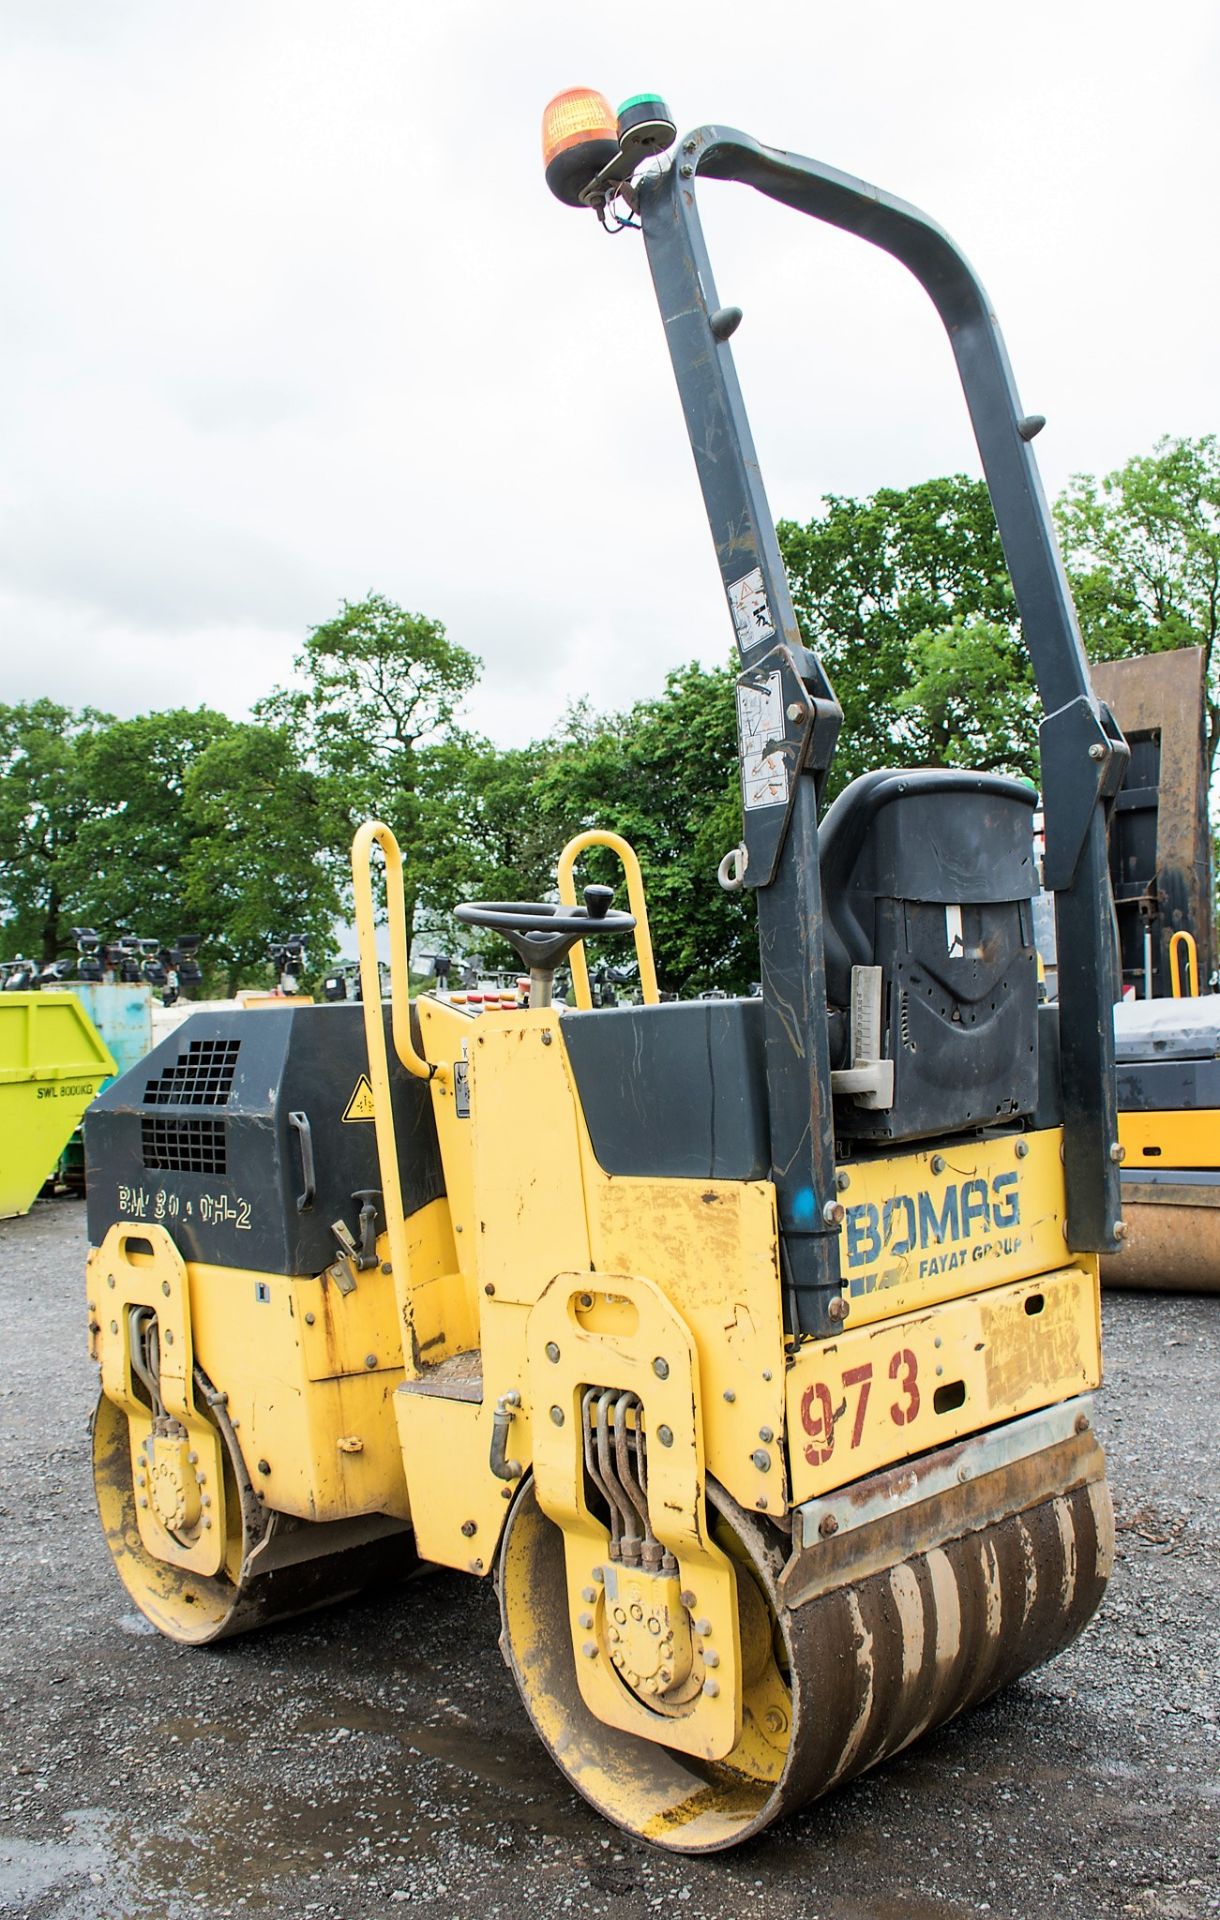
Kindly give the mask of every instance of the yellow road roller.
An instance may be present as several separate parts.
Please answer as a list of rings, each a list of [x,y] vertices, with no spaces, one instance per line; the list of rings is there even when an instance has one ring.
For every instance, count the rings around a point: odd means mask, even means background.
[[[93,1432],[99,1508],[119,1573],[138,1606],[169,1635],[204,1642],[431,1562],[498,1583],[505,1654],[532,1722],[566,1778],[621,1828],[682,1853],[722,1850],[891,1753],[1067,1646],[1096,1611],[1112,1564],[1112,1516],[1090,1397],[1101,1381],[1098,1257],[1121,1243],[1111,1007],[1118,989],[1105,834],[1127,746],[1091,687],[1022,412],[987,296],[947,236],[911,206],[819,164],[709,125],[679,141],[662,101],[566,93],[543,121],[547,179],[561,200],[643,233],[741,662],[737,693],[743,830],[719,877],[757,898],[761,992],[744,999],[660,999],[635,856],[617,835],[584,834],[560,855],[555,899],[460,903],[459,920],[506,938],[531,982],[524,1008],[409,995],[401,856],[389,827],[370,822],[353,849],[364,1003],[195,1016],[95,1104],[88,1122],[89,1328],[103,1387]],[[727,343],[742,315],[717,298],[696,209],[698,179],[735,180],[890,251],[923,283],[948,328],[1001,529],[1042,700],[1046,875],[1059,923],[1060,1001],[1038,1006],[1031,790],[994,773],[879,768],[821,805],[841,714],[816,652],[798,629]],[[585,940],[635,940],[643,1004],[594,1008],[580,956]],[[580,855],[601,837],[626,863],[628,912],[604,886],[577,887]],[[392,960],[389,1004],[379,995],[372,878],[384,860]],[[574,1005],[555,1004],[554,970],[571,955]]]

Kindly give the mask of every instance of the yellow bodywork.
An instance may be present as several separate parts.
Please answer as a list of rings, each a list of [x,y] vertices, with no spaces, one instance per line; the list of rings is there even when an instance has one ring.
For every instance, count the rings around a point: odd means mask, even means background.
[[[557,1008],[473,1015],[427,998],[418,1006],[425,1053],[450,1069],[431,1086],[449,1193],[405,1221],[406,1273],[383,1236],[381,1266],[342,1289],[340,1264],[319,1276],[286,1277],[182,1262],[162,1227],[119,1224],[90,1258],[90,1297],[104,1388],[143,1439],[149,1414],[133,1385],[124,1305],[144,1303],[173,1331],[179,1416],[192,1432],[213,1432],[193,1393],[192,1364],[223,1389],[253,1485],[271,1509],[318,1521],[376,1512],[411,1518],[422,1557],[478,1574],[490,1571],[511,1488],[490,1467],[492,1411],[515,1390],[509,1451],[524,1471],[533,1465],[548,1512],[547,1472],[580,1459],[568,1404],[562,1429],[551,1424],[544,1351],[561,1281],[574,1299],[581,1372],[566,1385],[631,1385],[647,1362],[639,1309],[668,1314],[674,1352],[689,1353],[691,1390],[673,1428],[695,1469],[682,1500],[689,1538],[702,1537],[695,1492],[710,1473],[741,1506],[781,1518],[792,1504],[912,1453],[1087,1389],[1100,1375],[1094,1263],[1085,1255],[1066,1265],[1060,1133],[1005,1135],[938,1153],[912,1152],[844,1167],[841,1179],[844,1330],[833,1339],[784,1345],[774,1192],[770,1183],[611,1176],[598,1165],[579,1105]],[[475,1386],[450,1391],[442,1364],[472,1353]],[[900,1422],[888,1409],[911,1400],[905,1352],[917,1367],[919,1414]],[[459,1113],[458,1064],[465,1063],[471,1114]],[[660,1384],[644,1372],[648,1427]],[[404,1328],[417,1344],[417,1367],[404,1365]],[[871,1366],[867,1391],[843,1376]]]
[[[107,1398],[128,1417],[134,1488],[151,1487],[137,1520],[143,1545],[156,1559],[205,1575],[218,1573],[226,1552],[222,1444],[205,1400],[218,1389],[255,1499],[267,1511],[319,1523],[383,1514],[410,1522],[420,1558],[483,1576],[493,1569],[506,1518],[527,1473],[538,1513],[560,1530],[567,1619],[580,1698],[596,1722],[763,1780],[775,1777],[786,1743],[769,1630],[731,1556],[732,1526],[717,1536],[708,1497],[781,1522],[796,1505],[922,1452],[1079,1395],[1101,1379],[1096,1260],[1067,1251],[1061,1132],[1014,1133],[850,1162],[838,1171],[842,1284],[835,1335],[792,1343],[784,1334],[776,1198],[770,1181],[612,1176],[597,1162],[555,1007],[480,1012],[427,996],[394,1005],[393,1044],[407,1070],[428,1080],[445,1174],[446,1195],[405,1218],[374,960],[368,960],[366,1027],[386,1221],[376,1268],[361,1272],[341,1256],[323,1275],[282,1276],[183,1262],[162,1226],[120,1223],[90,1258],[91,1329]],[[625,1395],[626,1456],[647,1464],[647,1512],[663,1564],[616,1561],[584,1456],[595,1406]],[[143,1314],[156,1316],[169,1431],[157,1431],[131,1355]],[[371,923],[368,851],[393,836],[365,829],[360,919]]]
[[[1209,1108],[1185,1110],[1119,1110],[1119,1141],[1125,1152],[1125,1166],[1191,1170],[1220,1169],[1220,1110]]]

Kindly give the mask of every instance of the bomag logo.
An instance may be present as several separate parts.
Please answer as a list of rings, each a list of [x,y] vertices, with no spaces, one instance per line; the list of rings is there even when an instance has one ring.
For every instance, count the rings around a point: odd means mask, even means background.
[[[919,1279],[954,1270],[968,1261],[1016,1253],[1022,1241],[1014,1231],[1021,1223],[1019,1175],[1009,1170],[990,1178],[974,1178],[948,1184],[937,1193],[926,1189],[891,1196],[882,1203],[865,1202],[846,1208],[844,1224],[846,1259],[853,1293],[897,1282],[903,1271],[897,1264],[917,1258]],[[884,1260],[891,1264],[885,1273],[860,1274],[856,1271]]]

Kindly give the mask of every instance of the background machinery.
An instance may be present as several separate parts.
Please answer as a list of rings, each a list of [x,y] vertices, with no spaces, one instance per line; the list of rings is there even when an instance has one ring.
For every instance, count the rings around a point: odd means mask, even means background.
[[[353,849],[363,1001],[195,1018],[99,1100],[89,1118],[89,1327],[103,1382],[93,1438],[100,1510],[120,1575],[143,1612],[178,1639],[206,1641],[427,1561],[498,1580],[505,1654],[537,1730],[568,1778],[613,1821],[680,1852],[723,1849],[892,1752],[1067,1645],[1095,1611],[1110,1571],[1113,1521],[1088,1397],[1101,1379],[1097,1257],[1121,1241],[1111,1007],[1118,989],[1107,871],[1106,810],[1122,778],[1127,747],[1090,684],[1022,414],[987,298],[955,247],[917,210],[827,168],[713,126],[688,136],[671,163],[638,171],[674,140],[662,102],[641,96],[615,118],[599,95],[562,94],[543,122],[548,179],[561,198],[642,228],[739,649],[743,840],[725,872],[757,893],[762,992],[746,999],[661,1000],[641,892],[623,841],[631,913],[573,877],[587,835],[560,856],[559,902],[469,902],[456,917],[509,940],[531,984],[526,1008],[409,994],[401,858],[389,828],[367,824]],[[819,662],[798,633],[727,343],[741,315],[718,302],[696,211],[695,176],[736,180],[891,251],[923,282],[950,331],[1042,693],[1048,881],[1059,918],[1061,1011],[1037,1005],[1031,791],[993,774],[881,770],[853,783],[818,820],[840,712]],[[643,1004],[593,1007],[581,943],[634,937]],[[370,861],[385,858],[391,958],[390,1005],[380,995]],[[554,1005],[554,971],[570,953],[575,1006]]]
[[[1130,745],[1131,758],[1110,825],[1110,865],[1118,916],[1125,997],[1115,1008],[1123,1215],[1130,1231],[1121,1258],[1102,1261],[1103,1284],[1157,1290],[1220,1291],[1220,997],[1213,991],[1215,962],[1213,885],[1206,746],[1206,663],[1201,647],[1116,660],[1092,667],[1094,689],[1114,712]]]

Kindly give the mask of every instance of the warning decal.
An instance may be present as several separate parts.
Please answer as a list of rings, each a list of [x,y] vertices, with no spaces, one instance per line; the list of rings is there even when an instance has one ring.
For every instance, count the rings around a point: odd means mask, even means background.
[[[737,690],[743,802],[746,811],[787,803],[789,793],[788,769],[782,752],[785,740],[780,672],[776,671],[767,675],[754,685],[739,684]]]
[[[738,645],[743,654],[754,646],[774,636],[776,632],[761,569],[756,568],[726,588],[734,622]]]
[[[362,1074],[358,1080],[342,1117],[344,1122],[373,1121],[375,1117],[375,1106],[373,1093],[367,1075]]]

